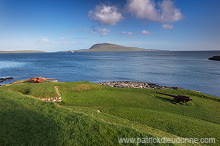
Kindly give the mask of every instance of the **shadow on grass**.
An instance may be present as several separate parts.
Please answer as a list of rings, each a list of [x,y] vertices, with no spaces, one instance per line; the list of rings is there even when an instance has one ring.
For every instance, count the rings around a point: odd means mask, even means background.
[[[2,108],[1,106],[0,117],[1,124],[0,129],[0,145],[56,145],[60,142],[58,139],[59,132],[59,127],[57,123],[53,120],[49,118],[48,118],[41,114],[11,100],[5,99],[4,97],[4,99],[0,101],[5,103]]]
[[[173,104],[180,105],[188,106],[192,106],[195,105],[191,102],[177,102],[173,101],[173,99],[161,97],[162,96],[156,96],[156,98],[160,100],[165,102],[169,102]]]
[[[163,97],[159,96],[156,96],[156,98],[160,100],[165,102],[169,102],[173,104],[176,104],[175,100],[174,102],[173,99]]]

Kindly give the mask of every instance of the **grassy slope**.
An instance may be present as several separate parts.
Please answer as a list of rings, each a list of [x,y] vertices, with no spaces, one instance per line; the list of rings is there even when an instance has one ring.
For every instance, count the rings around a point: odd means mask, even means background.
[[[1,123],[0,130],[0,144],[3,145],[69,145],[118,145],[118,138],[122,137],[155,137],[144,130],[137,130],[134,128],[121,124],[117,124],[117,122],[111,123],[107,121],[111,119],[111,116],[105,115],[102,113],[98,114],[103,116],[94,116],[97,111],[92,114],[86,113],[85,110],[72,107],[70,108],[60,106],[54,103],[42,101],[31,97],[43,98],[57,96],[54,92],[51,92],[54,88],[53,84],[48,83],[46,84],[27,84],[3,87],[0,88],[0,119]],[[106,117],[107,120],[102,120],[102,117]],[[41,90],[45,87],[48,90]],[[119,121],[124,120],[118,118]]]
[[[215,137],[217,138],[220,134],[220,117],[219,115],[220,111],[220,107],[218,99],[203,94],[199,94],[192,91],[182,91],[160,90],[158,91],[173,94],[181,94],[188,95],[193,98],[193,101],[187,105],[177,104],[173,104],[171,98],[164,96],[155,94],[156,90],[140,89],[123,89],[107,87],[102,87],[93,84],[92,88],[86,84],[81,84],[81,89],[78,90],[79,86],[72,84],[74,85],[63,86],[59,87],[62,92],[63,104],[74,105],[88,107],[100,110],[102,112],[117,116],[123,118],[143,124],[151,127],[156,128],[175,135],[183,137],[196,137],[200,138],[205,137]],[[84,92],[80,91],[84,88]]]
[[[55,85],[61,93],[62,101],[60,105],[66,109],[61,112],[56,111],[57,117],[61,116],[64,111],[69,114],[80,115],[83,120],[88,117],[97,122],[89,122],[86,124],[94,124],[99,121],[98,126],[101,123],[110,129],[114,129],[113,127],[116,126],[115,130],[113,130],[113,134],[112,138],[104,138],[111,141],[114,136],[116,136],[120,137],[116,131],[121,128],[126,128],[133,132],[132,134],[124,132],[124,135],[128,134],[130,136],[137,137],[142,133],[162,137],[166,136],[169,137],[195,137],[199,138],[204,137],[215,137],[217,142],[219,142],[220,128],[220,108],[219,99],[211,96],[190,91],[182,90],[177,91],[169,90],[130,89],[129,88],[123,89],[102,86],[87,82],[76,82],[74,83],[55,83],[33,84],[28,84],[9,86],[0,88],[2,89],[19,92],[23,94],[30,95],[38,98],[57,97],[54,87]],[[167,93],[188,95],[194,99],[190,104],[176,104],[172,103],[172,98],[156,94],[156,91]],[[35,100],[25,97],[27,100],[33,100],[41,105],[41,104],[50,105],[60,110],[62,109],[53,104]],[[101,133],[95,133],[91,134],[97,136]],[[52,117],[48,114],[43,116],[46,117]],[[42,111],[38,111],[38,114],[43,114]],[[68,119],[62,122],[68,123]],[[57,120],[52,119],[52,121],[60,122]],[[98,114],[97,109],[102,112]],[[85,129],[85,125],[80,127]],[[33,110],[32,106],[28,107]],[[13,97],[9,100],[15,99]],[[67,109],[70,109],[69,113]],[[12,107],[8,108],[8,110]]]
[[[130,128],[116,125],[109,124],[92,117],[81,113],[77,113],[72,110],[67,109],[59,106],[53,103],[45,102],[16,93],[15,92],[7,91],[0,89],[0,119],[1,123],[0,130],[0,144],[3,145],[70,145],[103,145],[107,144],[116,145],[118,144],[118,137],[136,137],[153,136],[146,133],[138,132]]]

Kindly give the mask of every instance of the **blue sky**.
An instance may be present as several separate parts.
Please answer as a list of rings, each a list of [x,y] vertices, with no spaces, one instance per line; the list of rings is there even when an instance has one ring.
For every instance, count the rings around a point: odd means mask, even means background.
[[[87,49],[94,44],[99,43],[110,43],[128,46],[139,47],[149,49],[174,50],[176,51],[187,50],[220,50],[220,1],[218,0],[0,0],[0,51],[9,50],[33,50],[54,51]]]

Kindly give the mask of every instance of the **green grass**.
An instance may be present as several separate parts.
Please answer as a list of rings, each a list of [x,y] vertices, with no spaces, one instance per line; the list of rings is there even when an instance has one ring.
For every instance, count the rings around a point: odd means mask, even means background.
[[[2,88],[7,89],[8,89],[12,91],[19,92],[26,95],[30,95],[38,98],[52,98],[57,96],[56,91],[55,93],[54,85],[48,82],[49,83],[39,84],[32,84],[28,83],[24,84],[20,84],[16,85],[16,84],[12,86],[6,86]]]
[[[36,99],[27,97],[17,93],[3,90],[1,88],[0,93],[0,109],[1,107],[0,116],[1,125],[0,130],[0,144],[3,145],[70,145],[106,145],[104,144],[117,145],[118,143],[118,137],[138,137],[153,136],[146,133],[142,133],[130,128],[122,126],[114,125],[98,120],[90,116],[79,113],[73,111],[59,106],[53,103],[47,102],[43,102]]]
[[[3,124],[0,130],[0,144],[16,144],[16,142],[20,145],[74,145],[80,144],[91,145],[118,145],[118,137],[144,137],[148,136],[159,137],[166,137],[205,138],[216,138],[216,143],[220,143],[220,102],[219,98],[187,90],[169,90],[118,88],[108,87],[88,82],[78,82],[52,83],[51,82],[40,84],[20,83],[9,86],[4,86],[0,87],[0,117]],[[174,103],[171,97],[166,96],[155,93],[157,91],[174,95],[183,94],[194,99],[188,103]],[[37,99],[46,98],[56,98],[58,95],[54,87],[58,89],[63,101],[59,103],[44,102]]]

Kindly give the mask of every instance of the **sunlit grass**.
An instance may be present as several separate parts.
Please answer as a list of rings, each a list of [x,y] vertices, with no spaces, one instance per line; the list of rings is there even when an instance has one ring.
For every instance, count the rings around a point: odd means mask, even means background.
[[[53,103],[40,101],[36,99],[27,97],[23,95],[15,93],[16,92],[7,91],[0,89],[0,118],[1,122],[0,131],[0,144],[3,145],[70,145],[106,145],[104,144],[113,145],[118,145],[118,137],[143,137],[147,136],[151,137],[153,136],[146,133],[138,132],[131,128],[117,125],[109,124],[98,119],[78,113],[73,111],[59,106]]]
[[[105,136],[102,138],[112,144],[118,144],[114,140],[121,136],[136,137],[145,135],[163,137],[188,137],[201,138],[209,137],[216,138],[216,142],[219,142],[220,128],[220,100],[216,97],[211,96],[187,90],[131,89],[133,88],[117,88],[102,86],[97,84],[83,81],[85,82],[50,83],[50,82],[41,84],[21,83],[3,87],[0,88],[1,106],[2,112],[1,121],[8,121],[2,125],[5,125],[1,134],[9,132],[9,136],[3,136],[3,141],[0,142],[9,143],[10,139],[16,134],[21,135],[20,139],[23,139],[26,135],[35,131],[39,132],[38,128],[48,131],[48,133],[41,132],[36,136],[35,140],[27,136],[30,140],[31,145],[35,143],[43,144],[41,136],[45,133],[46,137],[50,140],[43,140],[47,144],[51,142],[51,137],[56,137],[53,133],[58,133],[59,138],[55,140],[55,143],[61,144],[73,144],[74,141],[79,143],[91,144],[95,144],[104,142],[104,140],[97,140],[99,135],[106,134],[110,135],[109,137]],[[157,94],[156,91],[175,95],[182,94],[194,99],[187,103],[177,103],[173,102],[173,98],[168,96]],[[40,101],[33,98],[43,98],[58,97],[56,87],[62,97],[62,101],[58,104]],[[26,144],[27,141],[17,140],[22,144]],[[11,133],[6,130],[12,127]],[[23,133],[19,133],[22,129],[26,129]],[[18,123],[20,118],[23,118],[20,123]],[[79,136],[84,138],[79,140]]]

